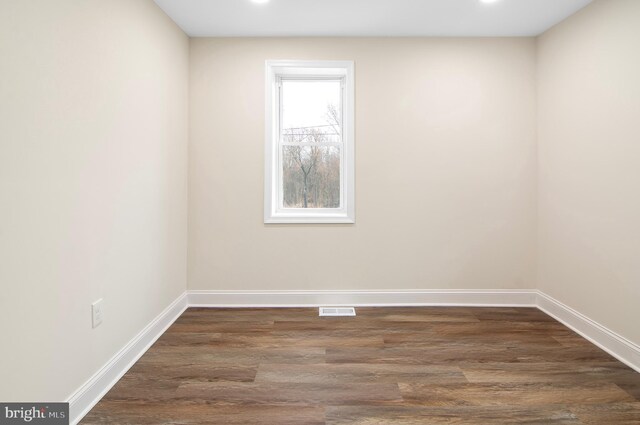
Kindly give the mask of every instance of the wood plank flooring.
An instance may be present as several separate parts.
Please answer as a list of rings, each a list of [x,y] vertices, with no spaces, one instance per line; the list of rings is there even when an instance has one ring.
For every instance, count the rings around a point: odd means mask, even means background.
[[[597,425],[640,424],[640,375],[535,308],[460,308],[436,307],[432,308],[357,308],[357,317],[319,318],[315,309],[188,309],[81,422],[85,424],[228,424],[328,425],[493,424]]]

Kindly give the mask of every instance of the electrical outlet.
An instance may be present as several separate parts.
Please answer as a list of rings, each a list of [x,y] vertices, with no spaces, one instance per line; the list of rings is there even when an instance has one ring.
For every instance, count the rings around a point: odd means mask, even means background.
[[[103,319],[103,312],[102,299],[100,299],[92,303],[92,327],[95,328],[99,326],[102,323]]]

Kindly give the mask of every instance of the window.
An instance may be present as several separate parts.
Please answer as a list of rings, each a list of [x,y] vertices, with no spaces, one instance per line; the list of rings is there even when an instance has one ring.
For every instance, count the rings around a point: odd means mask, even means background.
[[[319,61],[268,61],[266,65],[266,137],[265,160],[265,223],[354,223],[354,89],[353,62]]]

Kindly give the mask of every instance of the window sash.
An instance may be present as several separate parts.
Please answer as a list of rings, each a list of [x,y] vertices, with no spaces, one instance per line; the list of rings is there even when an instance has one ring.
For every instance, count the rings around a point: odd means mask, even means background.
[[[304,75],[276,75],[276,82],[278,90],[277,102],[278,108],[277,128],[278,140],[278,153],[276,166],[278,175],[277,192],[278,206],[280,210],[288,212],[301,210],[324,211],[340,211],[344,206],[344,180],[343,176],[344,164],[344,149],[341,148],[344,141],[343,134],[343,130],[345,102],[344,92],[345,84],[345,77],[340,77],[316,75],[312,76]],[[339,142],[284,142],[285,137],[283,130],[283,111],[284,105],[283,86],[283,82],[288,80],[300,82],[329,81],[335,81],[340,83],[340,105]],[[283,170],[284,166],[283,153],[285,146],[317,147],[332,146],[340,147],[339,180],[339,206],[336,208],[296,208],[286,207],[284,203],[284,181]]]
[[[281,141],[280,146],[334,146],[339,147],[343,146],[342,143],[338,142],[282,142]]]
[[[283,142],[284,137],[282,121],[283,117],[283,81],[311,82],[318,81],[333,81],[340,82],[340,119],[339,128],[340,132],[339,136],[340,140],[339,142],[325,142],[328,143],[336,143],[343,144],[344,140],[345,96],[345,77],[327,76],[317,75],[313,76],[303,75],[276,75],[276,81],[278,89],[278,96],[277,100],[278,110],[277,124],[278,126],[277,132],[279,139],[279,144],[281,145],[295,142]]]

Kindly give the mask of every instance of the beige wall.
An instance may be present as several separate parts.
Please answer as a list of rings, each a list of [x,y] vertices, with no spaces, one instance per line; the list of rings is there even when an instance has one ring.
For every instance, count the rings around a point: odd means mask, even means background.
[[[189,289],[254,290],[478,288],[528,288],[533,287],[536,207],[535,86],[535,39],[342,39],[191,39],[190,78],[189,217]],[[264,77],[266,59],[316,59],[355,60],[356,73],[356,225],[263,225]]]
[[[186,289],[186,262],[188,39],[150,0],[22,0],[0,2],[0,375],[0,401],[63,401]],[[105,321],[99,328],[91,329],[90,302],[104,297]]]
[[[599,0],[539,38],[539,102],[538,106],[539,128],[539,288],[554,297],[634,342],[640,345],[640,0]]]

